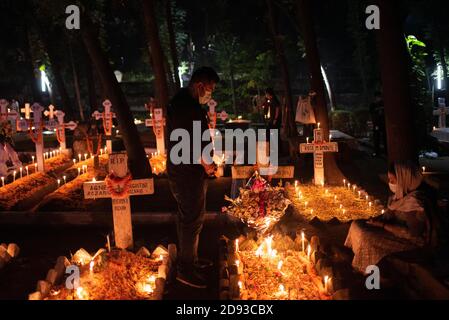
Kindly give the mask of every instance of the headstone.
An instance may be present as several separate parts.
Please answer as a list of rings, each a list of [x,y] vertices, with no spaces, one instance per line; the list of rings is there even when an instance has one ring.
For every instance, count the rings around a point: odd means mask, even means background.
[[[117,177],[113,185],[108,185],[105,181],[101,182],[92,182],[84,183],[84,195],[85,199],[95,199],[112,198],[113,217],[115,240],[116,246],[120,249],[132,249],[133,245],[133,239],[131,215],[130,196],[139,195],[149,195],[154,193],[154,183],[153,179],[130,180],[124,180],[128,175],[128,161],[126,153],[110,154],[109,161],[109,178]],[[116,194],[125,192],[120,196]]]
[[[145,123],[146,127],[153,127],[153,130],[156,137],[157,147],[157,152],[163,155],[166,153],[165,144],[165,132],[166,120],[163,115],[163,110],[160,108],[155,108],[151,111],[152,115],[153,116],[149,118],[151,119],[146,119]]]
[[[334,142],[326,142],[323,136],[323,130],[319,128],[314,130],[314,141],[311,143],[304,143],[300,145],[300,153],[314,153],[314,179],[315,185],[321,185],[325,183],[324,168],[324,153],[329,152],[338,152],[338,143]]]
[[[111,154],[112,152],[112,134],[113,120],[116,116],[116,114],[111,111],[112,103],[108,100],[107,100],[103,102],[104,112],[102,113],[98,111],[95,111],[92,115],[97,121],[101,119],[103,120],[103,126],[105,134],[107,138],[106,143],[108,153]]]

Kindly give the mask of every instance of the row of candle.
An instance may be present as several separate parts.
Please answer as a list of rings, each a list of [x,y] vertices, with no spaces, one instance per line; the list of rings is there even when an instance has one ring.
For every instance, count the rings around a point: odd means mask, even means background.
[[[22,167],[20,167],[19,170],[20,177],[17,177],[18,172],[15,169],[13,172],[13,182],[14,182],[19,179],[22,179],[24,176],[24,168]],[[2,183],[2,187],[5,187],[6,183],[5,182],[5,178],[3,175],[1,178]],[[26,166],[25,168],[26,176],[29,176],[29,166]],[[37,164],[34,164],[35,172],[37,172]]]
[[[273,240],[273,236],[271,236],[266,238],[256,251],[256,256],[260,258],[275,259],[278,257],[277,250],[272,249]],[[312,253],[312,249],[310,244],[307,245],[307,254],[305,250],[305,244],[306,238],[304,232],[301,232],[302,251],[307,257],[308,262],[312,263],[311,257]],[[323,277],[324,292],[327,294],[329,293],[329,286],[331,278],[327,275]],[[278,292],[275,294],[278,296],[284,296],[288,295],[284,285],[280,284]],[[277,270],[281,275],[285,275],[282,270],[284,263],[280,257],[277,266]],[[235,260],[235,265],[237,266],[238,274],[243,274],[243,266],[239,260]],[[239,252],[239,239],[235,239],[235,251],[237,255]],[[238,284],[240,291],[243,287],[243,283],[239,280]],[[265,246],[266,250],[263,250]]]
[[[59,149],[47,152],[44,153],[44,160],[47,160],[61,155],[62,153],[62,148],[59,148]],[[34,162],[34,156],[32,156],[33,164]]]

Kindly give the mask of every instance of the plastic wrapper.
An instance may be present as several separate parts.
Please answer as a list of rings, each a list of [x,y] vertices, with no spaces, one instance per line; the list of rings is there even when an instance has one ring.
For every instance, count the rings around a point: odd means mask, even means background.
[[[291,202],[286,197],[285,190],[282,186],[273,187],[257,173],[249,180],[245,188],[241,188],[239,198],[233,199],[226,196],[225,200],[229,201],[231,205],[222,209],[223,213],[229,214],[229,215],[239,219],[249,227],[255,229],[259,234],[263,235],[273,228],[274,225],[279,222],[284,215]]]

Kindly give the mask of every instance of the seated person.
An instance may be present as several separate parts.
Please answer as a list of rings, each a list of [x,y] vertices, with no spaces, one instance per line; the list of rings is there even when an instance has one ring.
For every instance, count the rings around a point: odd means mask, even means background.
[[[354,252],[353,267],[364,274],[368,266],[378,264],[382,258],[397,252],[408,251],[423,247],[430,243],[431,229],[430,217],[434,202],[426,184],[424,184],[422,174],[416,165],[409,163],[397,163],[389,168],[388,176],[390,189],[395,194],[388,200],[388,209],[385,214],[369,221],[354,221],[351,226],[344,246],[351,248]]]

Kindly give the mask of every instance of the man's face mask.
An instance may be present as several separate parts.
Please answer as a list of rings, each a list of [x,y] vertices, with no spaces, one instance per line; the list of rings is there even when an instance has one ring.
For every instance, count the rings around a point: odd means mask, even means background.
[[[389,183],[389,187],[390,189],[393,193],[394,194],[396,193],[397,189],[397,185],[395,184]]]
[[[212,96],[213,90],[203,85],[199,87],[199,103],[202,105],[206,105],[212,98]]]

